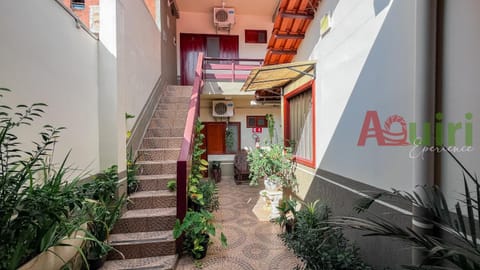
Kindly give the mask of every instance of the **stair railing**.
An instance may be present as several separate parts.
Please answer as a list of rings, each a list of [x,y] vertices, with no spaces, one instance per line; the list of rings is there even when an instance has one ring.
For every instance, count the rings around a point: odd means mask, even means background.
[[[177,211],[176,216],[181,222],[186,214],[188,206],[187,190],[188,186],[188,176],[190,173],[194,139],[194,130],[195,122],[199,115],[200,104],[200,100],[199,96],[203,82],[202,77],[202,65],[204,56],[201,51],[198,56],[193,87],[187,117],[180,153],[177,162]],[[182,246],[180,238],[177,242],[177,248]]]

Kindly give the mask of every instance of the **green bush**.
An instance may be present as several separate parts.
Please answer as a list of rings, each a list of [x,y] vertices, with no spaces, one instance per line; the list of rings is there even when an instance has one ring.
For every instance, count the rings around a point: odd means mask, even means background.
[[[314,203],[308,205],[296,213],[294,228],[292,232],[285,232],[280,235],[286,246],[296,254],[303,262],[303,266],[298,266],[298,268],[317,270],[359,270],[372,269],[361,261],[358,252],[358,248],[351,244],[344,236],[341,230],[337,228],[332,228],[327,222],[330,215],[330,209],[325,205]]]
[[[199,193],[201,193],[203,198],[203,204],[199,206],[206,210],[211,212],[216,211],[219,209],[220,205],[218,193],[218,189],[217,185],[214,180],[203,180],[199,181],[198,186]]]
[[[82,224],[91,224],[96,221],[87,214],[91,202],[111,202],[116,201],[115,197],[118,179],[116,167],[111,168],[101,175],[94,182],[79,186],[79,177],[72,176],[72,172],[66,165],[68,154],[60,165],[52,162],[56,142],[62,129],[46,125],[40,132],[40,139],[34,145],[32,150],[25,149],[16,136],[17,128],[30,124],[44,113],[43,108],[47,105],[40,103],[36,103],[30,106],[18,105],[15,109],[0,103],[0,269],[16,269],[34,257],[54,246],[65,245],[60,242],[69,237],[75,231],[84,230]],[[98,240],[92,232],[86,232],[89,242],[103,244],[102,240]],[[111,220],[115,216],[108,211],[106,220]],[[10,90],[0,87],[0,94]],[[80,247],[76,248],[84,255]]]
[[[34,150],[23,149],[15,133],[18,127],[29,125],[43,114],[43,109],[46,105],[41,103],[37,103],[30,106],[18,105],[15,110],[5,104],[0,104],[0,239],[0,269],[15,269],[35,256],[53,246],[58,245],[60,241],[78,229],[86,221],[83,216],[79,215],[83,200],[77,189],[78,178],[67,179],[66,157],[58,167],[52,161],[56,141],[62,128],[55,128],[51,126],[45,126],[40,133],[40,140],[34,143]],[[3,93],[9,90],[0,88]]]

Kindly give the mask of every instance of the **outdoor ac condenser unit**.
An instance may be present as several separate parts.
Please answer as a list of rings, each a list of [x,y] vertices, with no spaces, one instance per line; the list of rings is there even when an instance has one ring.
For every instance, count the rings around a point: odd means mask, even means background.
[[[218,27],[228,27],[234,24],[235,22],[235,9],[233,8],[214,8],[213,10],[213,14],[214,24]]]
[[[234,103],[231,101],[219,100],[217,101],[213,101],[212,111],[212,115],[215,117],[232,117],[234,114]]]

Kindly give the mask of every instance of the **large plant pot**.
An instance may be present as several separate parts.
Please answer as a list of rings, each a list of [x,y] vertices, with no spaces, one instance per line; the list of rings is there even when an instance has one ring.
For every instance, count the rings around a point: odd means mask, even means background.
[[[202,248],[203,246],[203,251],[202,251],[197,255],[195,259],[203,259],[206,255],[208,250],[209,240],[209,235],[207,234],[205,235],[205,239],[201,244]]]
[[[92,259],[88,259],[89,269],[92,270],[96,270],[101,268],[104,264],[106,260],[106,256],[105,256],[101,258]]]
[[[221,168],[215,168],[211,170],[212,176],[212,178],[216,181],[214,182],[219,183],[221,180]]]

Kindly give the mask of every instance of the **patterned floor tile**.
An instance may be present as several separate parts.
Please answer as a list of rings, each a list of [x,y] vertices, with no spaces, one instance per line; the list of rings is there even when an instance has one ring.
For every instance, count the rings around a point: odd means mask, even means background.
[[[259,195],[260,187],[251,187],[247,185],[236,185],[232,178],[223,178],[219,184],[220,202],[220,210],[214,213],[216,222],[219,227],[218,232],[222,231],[228,238],[228,248],[223,248],[218,239],[213,240],[209,248],[207,255],[204,259],[194,262],[189,256],[181,256],[176,269],[181,270],[201,269],[210,270],[224,269],[229,270],[246,270],[255,269],[264,270],[268,269],[277,270],[292,269],[300,262],[291,252],[287,250],[278,236],[280,229],[278,225],[269,222],[269,209]]]

